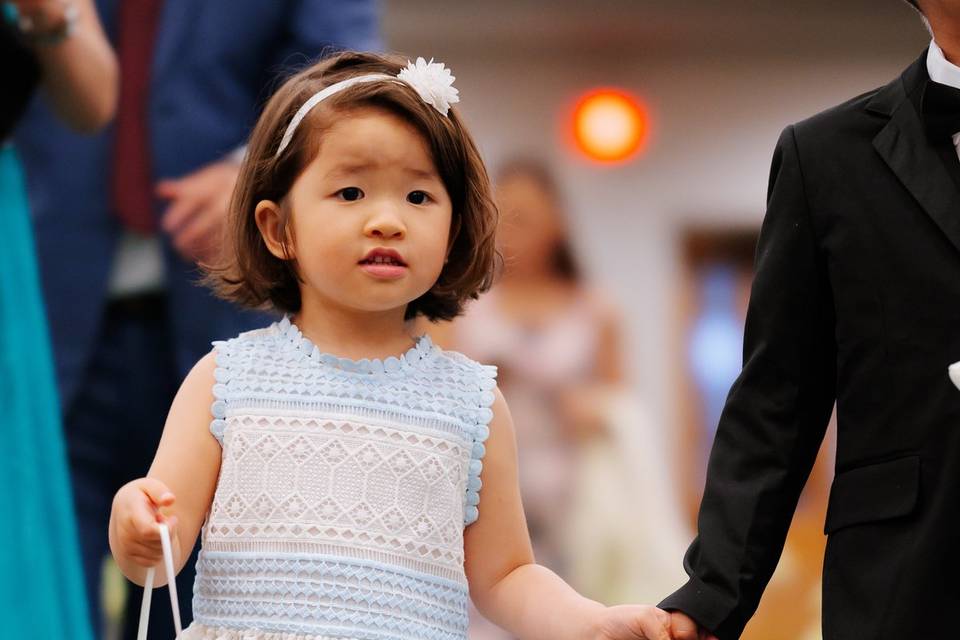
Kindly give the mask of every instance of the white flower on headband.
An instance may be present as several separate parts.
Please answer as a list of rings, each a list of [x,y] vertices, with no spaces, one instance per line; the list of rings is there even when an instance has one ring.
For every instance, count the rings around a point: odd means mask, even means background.
[[[409,85],[416,91],[423,101],[431,105],[442,115],[447,116],[451,105],[459,102],[458,90],[452,86],[455,79],[443,63],[435,63],[432,58],[428,64],[423,57],[418,57],[416,63],[408,61],[407,67],[401,70],[398,75],[398,79]]]

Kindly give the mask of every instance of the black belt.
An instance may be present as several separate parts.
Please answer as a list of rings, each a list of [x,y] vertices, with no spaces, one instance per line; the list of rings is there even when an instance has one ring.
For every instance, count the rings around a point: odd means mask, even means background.
[[[154,316],[164,311],[167,303],[167,295],[163,292],[149,292],[118,297],[110,299],[108,305],[108,311],[119,313],[126,315],[143,316]]]

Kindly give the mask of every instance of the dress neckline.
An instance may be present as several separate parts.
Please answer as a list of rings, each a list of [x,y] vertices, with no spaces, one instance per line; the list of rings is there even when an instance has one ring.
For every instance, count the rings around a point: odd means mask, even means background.
[[[399,356],[390,356],[381,360],[380,358],[355,360],[320,351],[318,347],[308,338],[301,331],[288,315],[274,325],[287,344],[310,359],[322,365],[348,372],[371,375],[396,373],[401,371],[420,367],[435,355],[439,349],[426,333],[416,337],[414,346]]]

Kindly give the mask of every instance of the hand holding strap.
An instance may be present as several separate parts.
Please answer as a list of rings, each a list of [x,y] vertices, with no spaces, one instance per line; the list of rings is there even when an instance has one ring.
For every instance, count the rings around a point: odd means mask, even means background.
[[[179,638],[182,632],[175,577],[172,548],[168,526],[160,522],[159,526],[164,564],[166,572],[176,634],[175,638]],[[147,572],[144,587],[137,640],[146,640],[153,586],[155,574],[155,568],[150,568]]]

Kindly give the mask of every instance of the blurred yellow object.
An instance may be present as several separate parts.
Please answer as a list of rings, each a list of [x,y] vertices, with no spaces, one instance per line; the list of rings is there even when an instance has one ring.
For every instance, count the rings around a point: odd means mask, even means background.
[[[112,557],[108,556],[104,562],[102,572],[102,591],[101,595],[103,609],[106,620],[104,631],[104,638],[119,638],[120,634],[129,587],[126,579],[120,571]]]
[[[565,524],[569,578],[572,585],[587,597],[609,604],[655,603],[687,581],[681,560],[694,531],[686,525],[666,455],[668,433],[648,415],[642,403],[628,393],[612,393],[602,407],[604,436],[583,444],[580,463],[573,472],[576,476],[571,512]]]

